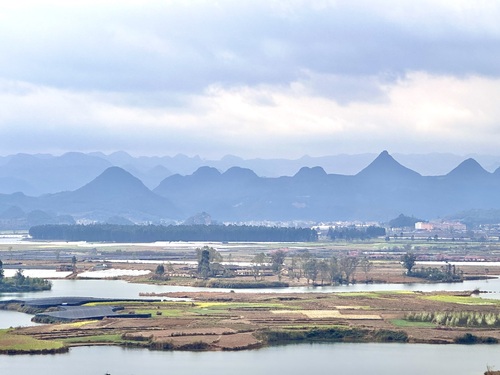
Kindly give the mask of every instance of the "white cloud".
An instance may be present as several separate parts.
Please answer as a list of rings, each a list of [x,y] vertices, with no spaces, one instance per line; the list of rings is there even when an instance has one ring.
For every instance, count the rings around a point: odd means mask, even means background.
[[[500,95],[500,4],[495,1],[436,0],[404,1],[289,0],[285,1],[188,1],[90,0],[69,2],[60,0],[36,1],[22,0],[0,4],[0,137],[3,153],[20,151],[113,150],[122,149],[138,153],[222,155],[229,153],[246,156],[282,156],[321,155],[342,152],[377,152],[383,149],[402,152],[440,151],[497,153],[500,116],[495,100]]]
[[[39,147],[54,150],[63,145],[72,149],[86,151],[95,149],[114,150],[122,149],[155,154],[184,152],[194,150],[202,155],[219,156],[230,153],[246,156],[275,156],[298,157],[304,154],[321,155],[343,152],[376,152],[386,148],[396,152],[427,152],[435,149],[463,153],[479,150],[495,154],[500,140],[500,111],[496,98],[500,97],[500,80],[476,76],[461,78],[437,76],[416,71],[404,79],[389,83],[381,81],[378,88],[386,96],[384,101],[358,101],[343,105],[325,96],[311,94],[307,81],[296,83],[287,87],[270,85],[232,88],[213,86],[204,94],[186,98],[185,106],[177,108],[146,108],[125,105],[111,96],[89,92],[74,92],[44,87],[33,87],[27,84],[3,83],[11,89],[2,91],[0,99],[5,104],[0,111],[0,130],[10,142],[5,145],[7,150],[10,145],[26,150]],[[332,77],[323,77],[327,82]]]

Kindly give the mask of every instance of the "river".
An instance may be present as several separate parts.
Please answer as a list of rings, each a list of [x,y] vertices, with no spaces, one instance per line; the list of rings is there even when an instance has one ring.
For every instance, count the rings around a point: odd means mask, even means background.
[[[98,297],[103,298],[139,298],[140,293],[194,292],[199,291],[216,291],[229,292],[229,289],[221,289],[178,286],[139,284],[118,280],[56,279],[52,281],[53,285],[52,290],[40,292],[22,293],[10,293],[0,294],[0,300],[5,300],[19,298],[34,298],[68,296]],[[319,293],[342,292],[399,291],[407,290],[428,292],[437,291],[468,291],[476,289],[489,293],[480,294],[484,298],[500,299],[500,278],[495,279],[466,281],[461,283],[420,283],[398,284],[368,284],[360,283],[352,285],[315,287],[310,286],[283,288],[249,289],[236,289],[235,293]]]
[[[118,375],[138,375],[164,373],[188,375],[212,374],[221,375],[250,375],[273,374],[299,375],[310,374],[375,375],[481,375],[488,365],[500,364],[500,350],[498,346],[487,346],[400,344],[366,344],[336,343],[334,344],[303,344],[272,347],[252,351],[232,352],[161,352],[142,349],[127,349],[116,347],[86,347],[72,348],[69,353],[47,356],[1,356],[0,361],[0,374],[44,374],[59,375],[71,373],[73,375],[105,374]]]
[[[193,353],[189,352],[156,352],[143,349],[126,349],[115,347],[88,347],[72,348],[69,353],[50,356],[1,356],[0,361],[0,374],[45,374],[58,375],[70,372],[74,375],[86,374],[148,374],[160,371],[183,374],[227,374],[252,375],[269,373],[280,374],[306,374],[312,370],[319,373],[331,372],[346,375],[354,374],[413,375],[429,374],[478,375],[486,371],[486,365],[500,365],[500,346],[423,345],[413,344],[342,344],[305,344],[266,348],[254,351]],[[64,296],[87,296],[109,298],[139,298],[140,292],[211,291],[215,289],[175,286],[164,286],[130,283],[119,280],[61,280],[53,280],[53,290],[34,293],[16,293],[0,295],[0,299],[30,298]],[[471,290],[476,288],[491,292],[481,295],[488,298],[500,298],[500,279],[490,279],[447,284],[359,284],[347,286],[323,287],[309,287],[236,290],[236,292],[265,292],[269,293],[284,292],[298,293],[313,292],[317,293],[403,290],[436,291],[446,290],[451,291]],[[29,314],[0,310],[0,328],[31,325]]]

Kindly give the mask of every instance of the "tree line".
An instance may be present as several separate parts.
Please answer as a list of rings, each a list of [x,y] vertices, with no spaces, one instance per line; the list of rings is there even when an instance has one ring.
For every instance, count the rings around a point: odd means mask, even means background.
[[[344,240],[348,241],[358,239],[364,240],[378,237],[387,235],[385,228],[376,226],[371,226],[364,228],[360,228],[353,226],[351,227],[344,227],[334,228],[330,227],[328,231],[327,236],[332,240]]]
[[[43,225],[31,227],[29,233],[32,238],[42,240],[86,241],[105,242],[145,242],[168,241],[205,241],[228,242],[312,242],[317,241],[318,236],[316,231],[309,228],[275,227],[239,225],[171,225],[167,226],[157,225],[124,225],[102,224],[93,224],[89,225]]]

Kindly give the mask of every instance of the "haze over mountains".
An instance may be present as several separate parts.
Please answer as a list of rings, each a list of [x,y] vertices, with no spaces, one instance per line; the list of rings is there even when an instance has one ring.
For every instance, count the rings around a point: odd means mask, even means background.
[[[116,152],[108,155],[97,152],[87,154],[71,152],[58,156],[43,154],[19,154],[0,157],[0,193],[8,194],[18,192],[33,196],[64,191],[71,191],[79,188],[90,181],[109,167],[116,166],[123,168],[141,180],[148,188],[153,189],[165,178],[174,174],[188,175],[194,173],[199,167],[208,166],[224,171],[235,166],[250,169],[262,177],[294,176],[302,167],[321,167],[329,174],[355,175],[376,158],[377,154],[370,153],[353,155],[344,154],[320,157],[304,156],[297,160],[277,159],[253,159],[247,160],[234,156],[226,156],[219,160],[207,160],[197,156],[191,157],[183,155],[159,157],[134,157],[124,152]],[[472,157],[483,165],[488,171],[495,171],[500,165],[500,157],[484,155],[458,156],[460,155],[435,153],[433,154],[394,154],[395,159],[407,167],[416,171],[423,175],[444,175],[468,157]]]
[[[292,176],[262,177],[250,169],[232,166],[223,172],[211,166],[200,167],[191,174],[172,174],[154,164],[150,158],[132,158],[125,154],[113,154],[113,160],[105,160],[97,156],[72,153],[57,158],[45,156],[15,155],[6,164],[4,157],[2,167],[8,166],[3,172],[17,164],[22,171],[37,170],[39,186],[49,186],[48,179],[58,173],[65,174],[73,186],[93,172],[93,176],[76,188],[35,197],[21,192],[0,195],[0,221],[4,227],[28,226],[43,223],[70,223],[76,220],[121,223],[166,223],[181,222],[201,212],[206,212],[219,222],[282,221],[331,221],[340,220],[387,221],[401,213],[427,219],[432,219],[463,211],[475,209],[500,209],[500,168],[493,173],[487,171],[474,159],[467,159],[447,173],[439,176],[424,176],[398,162],[385,150],[359,172],[353,175],[327,173],[322,167],[303,167]],[[142,171],[151,166],[150,182],[162,174],[169,174],[151,190],[137,177],[120,167],[109,165],[130,162],[129,168],[142,166]],[[44,160],[51,160],[50,167],[42,167]]]

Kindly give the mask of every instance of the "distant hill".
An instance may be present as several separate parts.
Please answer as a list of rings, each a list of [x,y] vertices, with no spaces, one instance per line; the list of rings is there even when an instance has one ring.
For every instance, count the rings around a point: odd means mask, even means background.
[[[105,222],[110,218],[115,222],[117,217],[122,218],[122,222],[141,222],[171,220],[179,217],[179,213],[175,206],[167,199],[156,195],[139,180],[128,172],[118,167],[110,167],[84,186],[73,191],[43,195],[38,198],[28,197],[19,193],[8,195],[0,195],[0,215],[11,216],[17,213],[37,210],[41,212],[55,212],[59,215],[70,215],[76,219]],[[43,219],[39,224],[50,223],[56,223],[52,220],[47,219],[45,223]]]
[[[285,176],[294,176],[302,168],[321,168],[328,174],[351,176],[358,174],[378,156],[372,153],[356,154],[343,154],[324,156],[306,156],[296,159],[245,159],[228,154],[220,159],[205,159],[198,156],[188,156],[180,154],[175,156],[134,156],[122,151],[109,154],[98,152],[87,153],[71,152],[58,156],[47,154],[19,154],[0,157],[0,193],[10,194],[18,191],[30,196],[39,196],[43,194],[76,190],[109,167],[114,166],[122,168],[141,180],[150,189],[154,189],[167,177],[176,174],[184,176],[192,174],[201,167],[212,167],[222,172],[234,167],[253,171],[257,176],[274,178]],[[407,169],[415,171],[424,176],[443,176],[462,162],[465,158],[458,155],[439,153],[431,154],[394,154],[394,159]],[[500,166],[500,157],[485,155],[476,155],[472,157],[492,172]],[[381,155],[383,160],[388,155]]]
[[[40,197],[44,207],[49,207],[61,213],[72,214],[76,217],[86,217],[90,219],[102,221],[111,216],[119,216],[132,221],[156,221],[161,219],[170,220],[178,217],[179,213],[171,201],[155,194],[144,185],[140,180],[121,168],[117,167],[110,167],[86,185],[72,192],[64,192]]]
[[[459,181],[467,178],[469,179],[473,178],[474,180],[479,179],[485,179],[489,178],[491,174],[484,169],[477,161],[471,158],[468,158],[461,163],[445,176],[449,179],[455,179]]]
[[[466,159],[448,173],[436,176],[424,176],[403,165],[384,150],[355,175],[331,174],[320,166],[303,166],[292,176],[262,177],[249,168],[233,166],[223,171],[211,166],[201,166],[192,173],[184,175],[177,173],[164,178],[152,191],[136,176],[123,168],[114,166],[105,168],[76,189],[34,197],[22,193],[0,194],[0,220],[15,220],[32,212],[45,212],[51,219],[72,217],[76,220],[123,223],[164,223],[202,220],[197,215],[204,212],[212,220],[219,222],[283,221],[312,221],[316,222],[342,220],[388,221],[401,213],[427,220],[469,210],[500,210],[500,172],[491,173],[486,170],[473,158]],[[33,159],[29,156],[23,155],[0,160],[0,166]],[[136,159],[125,153],[112,154],[113,162],[128,163]],[[88,158],[78,154],[69,154],[63,160],[89,163]],[[168,172],[165,166],[152,167],[157,176]],[[41,165],[53,157],[44,155],[35,157]],[[148,167],[160,160],[145,159],[139,162]],[[63,172],[69,164],[60,160]],[[100,158],[99,154],[91,154],[91,158]],[[97,167],[102,163],[93,161]]]
[[[356,176],[361,179],[368,180],[378,180],[394,182],[400,182],[403,180],[413,179],[414,180],[422,176],[420,174],[410,169],[405,167],[395,160],[387,151],[383,151],[368,166],[359,172]]]
[[[422,218],[435,218],[464,209],[500,207],[500,198],[496,197],[500,182],[499,177],[486,171],[474,160],[467,160],[445,176],[423,176],[398,162],[385,150],[355,176],[328,174],[320,167],[304,167],[292,177],[262,178],[247,170],[244,175],[241,169],[238,174],[221,173],[212,168],[203,167],[191,175],[185,176],[176,175],[166,178],[153,192],[175,201],[183,212],[208,212],[218,220],[234,221],[243,220],[313,220],[317,221],[338,220],[388,220],[403,212]]]

